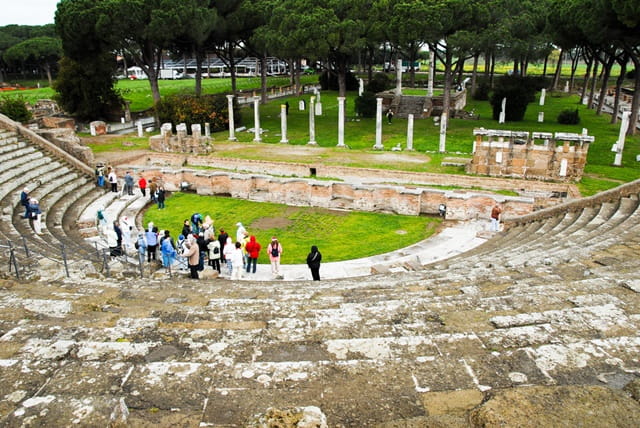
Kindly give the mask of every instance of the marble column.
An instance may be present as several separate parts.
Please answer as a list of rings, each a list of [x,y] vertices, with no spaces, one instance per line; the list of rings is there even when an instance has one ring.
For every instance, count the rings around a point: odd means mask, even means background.
[[[345,116],[345,97],[338,97],[338,142],[337,147],[345,147],[344,138]]]
[[[382,150],[385,148],[382,144],[382,104],[383,98],[376,98],[377,103],[376,116],[376,126],[375,145],[372,147],[375,149]]]
[[[256,96],[253,101],[254,101],[254,137],[253,141],[256,142],[260,142],[262,141],[261,136],[260,117],[259,113],[260,97]]]
[[[413,145],[414,123],[414,117],[413,113],[408,115],[407,134],[407,150],[409,151],[413,151]]]
[[[281,104],[280,108],[281,124],[281,138],[280,143],[285,143],[285,144],[289,142],[287,138],[287,117],[286,110],[287,106],[285,104]]]
[[[614,166],[621,166],[622,158],[624,147],[627,129],[629,125],[631,111],[624,111],[622,114],[622,118],[619,133],[619,137],[616,143],[616,152],[614,162]]]
[[[507,99],[506,97],[502,99],[501,107],[501,111],[499,115],[499,123],[501,124],[505,123],[506,117],[506,103]]]
[[[429,77],[428,80],[428,91],[427,95],[430,97],[434,96],[433,95],[433,86],[435,74],[435,52],[432,50],[430,53]]]
[[[309,138],[308,145],[317,145],[315,138],[315,98],[313,95],[310,99],[309,110]]]
[[[399,96],[400,95],[402,94],[402,59],[398,59],[396,63],[396,85],[395,94]]]
[[[446,136],[448,116],[446,112],[443,112],[441,116],[440,124],[439,147],[439,152],[443,154],[446,150]]]
[[[231,141],[237,141],[237,138],[235,136],[234,112],[233,107],[233,100],[234,96],[232,95],[227,95],[228,102],[228,106],[229,134],[228,140]]]

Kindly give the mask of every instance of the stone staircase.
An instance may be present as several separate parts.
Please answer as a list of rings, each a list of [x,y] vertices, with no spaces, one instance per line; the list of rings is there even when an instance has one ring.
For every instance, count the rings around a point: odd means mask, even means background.
[[[19,426],[23,424],[101,426],[120,424],[131,426],[247,426],[249,419],[270,407],[317,406],[326,414],[329,427],[436,426],[472,426],[469,416],[500,391],[538,386],[600,385],[617,391],[640,376],[640,234],[639,181],[628,186],[618,199],[588,199],[579,206],[555,207],[536,219],[507,221],[507,230],[473,250],[416,271],[319,282],[192,281],[178,276],[171,283],[159,279],[93,280],[62,280],[51,283],[9,283],[0,289],[0,375],[3,380],[0,408],[2,426]],[[601,420],[595,426],[634,426],[627,420]]]
[[[77,237],[73,231],[75,226],[74,207],[77,212],[77,203],[84,204],[103,193],[96,189],[92,178],[86,172],[80,171],[65,160],[45,151],[13,131],[0,129],[0,161],[2,165],[0,172],[0,203],[2,218],[0,224],[0,243],[3,247],[0,256],[4,264],[8,260],[9,254],[6,243],[11,242],[23,274],[37,274],[37,265],[48,264],[57,264],[62,268],[63,250],[70,263],[79,263],[78,270],[85,269],[87,261],[96,254],[92,246]],[[30,190],[30,196],[39,200],[43,215],[43,235],[35,235],[29,221],[22,218],[25,209],[19,203],[21,191],[27,186]]]

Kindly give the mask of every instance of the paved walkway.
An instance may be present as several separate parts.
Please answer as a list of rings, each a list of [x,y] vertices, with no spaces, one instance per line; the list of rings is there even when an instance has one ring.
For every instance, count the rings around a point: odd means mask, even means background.
[[[322,263],[320,270],[320,279],[332,279],[364,276],[372,274],[372,267],[380,272],[389,271],[394,272],[407,270],[402,265],[406,264],[417,265],[422,265],[449,258],[478,246],[486,241],[489,235],[489,222],[483,221],[468,221],[455,223],[427,239],[410,246],[391,252],[364,258],[338,262]],[[311,274],[306,264],[281,264],[281,278],[274,278],[269,264],[258,264],[256,274],[243,273],[243,279],[266,281],[281,279],[286,281],[303,280],[311,280]],[[228,278],[226,268],[223,266],[222,277]]]

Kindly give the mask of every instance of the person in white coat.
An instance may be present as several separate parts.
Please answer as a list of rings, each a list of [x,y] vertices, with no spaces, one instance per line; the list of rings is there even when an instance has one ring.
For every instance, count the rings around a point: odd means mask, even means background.
[[[244,258],[240,242],[236,242],[234,250],[231,253],[230,259],[232,264],[232,269],[231,280],[239,280],[242,278],[243,264],[243,258]]]
[[[235,246],[232,241],[232,238],[228,237],[223,249],[223,254],[227,263],[228,273],[230,277],[232,273],[232,266],[233,262],[231,258],[232,252],[235,250]]]
[[[235,225],[238,227],[236,234],[236,241],[234,242],[241,242],[244,240],[245,236],[247,233],[246,228],[241,224],[243,223],[239,222]]]

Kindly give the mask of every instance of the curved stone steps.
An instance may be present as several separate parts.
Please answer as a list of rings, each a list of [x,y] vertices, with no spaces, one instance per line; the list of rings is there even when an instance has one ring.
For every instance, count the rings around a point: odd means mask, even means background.
[[[531,234],[532,227],[516,227],[523,231],[518,236],[523,239],[514,239],[507,236],[494,238],[493,245],[495,249],[490,256],[497,263],[508,263],[514,265],[525,263],[533,258],[544,257],[545,249],[551,245],[555,247],[561,246],[563,241],[575,242],[574,235],[579,231],[588,230],[588,233],[598,234],[603,232],[598,227],[606,223],[611,217],[622,214],[618,211],[618,204],[609,204],[605,203],[596,208],[592,207],[587,207],[578,214],[564,213],[560,222],[556,223],[558,227],[554,227],[544,234]],[[488,253],[481,245],[478,252]],[[542,220],[533,223],[540,223],[545,224],[549,220]],[[469,262],[475,259],[467,259],[464,254],[462,258]],[[563,247],[565,251],[571,249],[569,245]],[[526,238],[531,235],[534,238]],[[475,254],[471,256],[478,258]],[[624,221],[625,216],[621,215]]]
[[[504,257],[508,259],[513,253],[525,253],[536,248],[541,245],[545,245],[550,236],[556,236],[573,225],[581,215],[583,211],[566,212],[562,215],[555,216],[551,219],[542,221],[538,221],[535,223],[543,223],[542,227],[532,233],[525,233],[519,236],[518,239],[511,240],[507,237],[503,238],[498,238],[500,242],[505,242],[505,245],[500,245],[498,249],[493,253],[496,259]]]
[[[536,222],[531,222],[524,227],[512,228],[504,232],[495,235],[486,242],[463,254],[451,258],[454,260],[458,257],[463,257],[471,259],[475,257],[481,257],[485,254],[503,250],[509,247],[517,245],[525,237],[537,232],[544,224]]]
[[[12,150],[7,150],[3,152],[0,152],[0,163],[9,162],[14,161],[12,160],[23,158],[37,152],[37,149],[31,146],[28,146],[22,142],[23,146],[22,147],[17,143],[14,144],[9,146],[3,146],[3,148],[12,148]]]
[[[88,256],[93,257],[94,253],[93,248],[87,245],[82,241],[77,241],[75,236],[70,236],[65,232],[61,226],[64,216],[67,215],[67,210],[70,205],[86,191],[93,188],[89,183],[89,179],[83,176],[79,176],[68,182],[65,186],[60,188],[55,192],[50,193],[48,203],[49,208],[47,212],[46,219],[47,230],[52,238],[51,243],[60,251],[60,244],[64,244],[67,249],[67,257],[73,259],[86,259]]]
[[[84,241],[85,237],[82,233],[79,224],[82,214],[91,204],[103,194],[105,193],[103,189],[98,188],[92,181],[84,187],[82,192],[77,194],[78,198],[71,203],[67,208],[64,216],[66,220],[65,222],[60,219],[62,227],[66,234],[71,237],[77,242]],[[95,218],[92,218],[93,226],[95,231]],[[93,231],[92,231],[92,233],[98,233]]]
[[[605,222],[598,222],[590,227],[575,232],[561,241],[556,241],[553,247],[549,246],[546,250],[546,255],[559,257],[567,253],[573,253],[577,247],[582,251],[587,250],[592,252],[600,246],[601,241],[618,240],[618,235],[622,232],[636,228],[640,221],[640,207],[637,198],[622,198],[618,207],[612,216],[608,218]]]
[[[6,166],[6,170],[0,174],[0,186],[5,187],[14,183],[18,179],[21,183],[29,184],[24,176],[30,172],[35,168],[46,166],[46,164],[51,160],[43,156],[41,152],[35,152],[21,159]],[[31,179],[33,179],[33,174],[30,174]]]
[[[5,147],[13,145],[20,142],[18,136],[15,132],[11,131],[5,131],[0,128],[0,153],[3,153],[5,151]],[[22,145],[26,145],[26,143],[22,143]]]
[[[17,138],[13,138],[11,142],[6,141],[0,144],[0,154],[10,153],[11,152],[24,148],[28,146],[25,142],[20,141],[19,142]]]
[[[353,426],[354,408],[370,417],[371,422],[387,420],[376,411],[402,408],[405,416],[420,413],[421,407],[411,407],[432,391],[487,390],[533,384],[602,384],[602,379],[631,379],[637,367],[640,298],[607,278],[609,271],[605,268],[595,279],[550,281],[549,275],[524,275],[514,280],[519,271],[489,271],[455,285],[437,284],[426,274],[399,274],[354,280],[310,282],[240,283],[175,280],[171,293],[163,293],[166,281],[136,280],[119,283],[101,280],[99,288],[89,283],[69,283],[59,290],[52,288],[21,296],[14,287],[10,301],[0,294],[0,305],[13,304],[17,312],[28,306],[42,315],[5,331],[0,340],[16,352],[8,360],[0,360],[5,379],[11,379],[12,360],[21,361],[20,367],[41,367],[30,393],[67,403],[81,398],[90,404],[93,396],[113,394],[115,404],[122,397],[134,416],[136,409],[183,412],[199,408],[197,421],[208,424],[242,425],[247,416],[281,401],[289,405],[299,399],[321,406],[333,425]],[[115,315],[108,310],[79,313],[88,303],[120,310]],[[340,386],[361,392],[354,397],[334,395]],[[55,296],[50,305],[37,307],[38,297]],[[97,416],[110,413],[115,406],[96,407]],[[319,394],[327,394],[328,399],[315,402]],[[109,392],[109,385],[120,386]],[[222,410],[236,408],[231,414]]]

